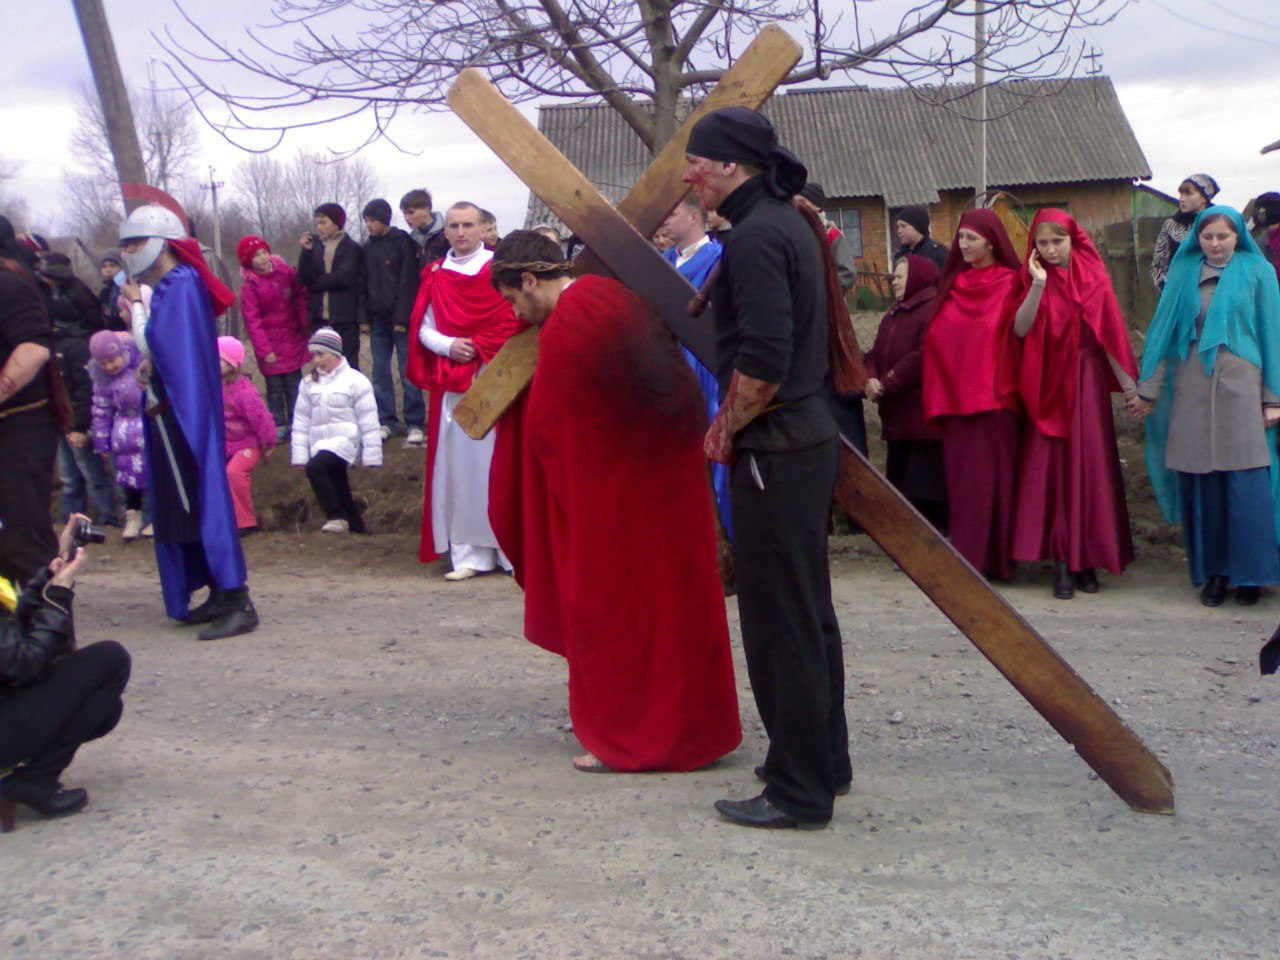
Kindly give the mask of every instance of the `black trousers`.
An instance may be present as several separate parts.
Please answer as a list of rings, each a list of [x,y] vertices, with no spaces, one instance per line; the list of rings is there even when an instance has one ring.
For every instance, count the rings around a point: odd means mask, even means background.
[[[365,529],[361,515],[353,499],[348,476],[348,464],[344,459],[329,451],[321,451],[311,458],[305,469],[313,491],[327,519],[346,519],[352,532],[363,533]]]
[[[0,575],[20,582],[29,579],[45,566],[59,549],[50,517],[54,466],[57,457],[58,435],[46,407],[0,420],[0,524]]]
[[[828,521],[838,465],[837,439],[802,450],[774,453],[742,451],[732,470],[731,486],[735,533],[734,546],[741,628],[748,672],[756,704],[770,742],[764,766],[766,799],[797,820],[823,822],[832,816],[835,786],[852,780],[844,705],[844,670],[841,637],[832,602],[827,552]]]
[[[344,356],[353,370],[359,370],[360,348],[360,328],[358,324],[343,324],[332,327],[341,335]]]
[[[124,647],[113,641],[102,641],[75,651],[54,663],[44,678],[0,697],[0,770],[25,762],[10,778],[41,792],[52,792],[81,744],[102,737],[114,729],[123,711],[122,695],[130,677],[131,659]]]

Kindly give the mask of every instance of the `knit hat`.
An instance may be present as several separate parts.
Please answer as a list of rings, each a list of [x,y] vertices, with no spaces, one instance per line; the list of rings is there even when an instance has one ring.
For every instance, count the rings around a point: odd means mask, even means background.
[[[94,333],[89,339],[89,349],[91,357],[100,363],[106,360],[125,356],[126,350],[121,338],[114,331],[104,330]]]
[[[1189,175],[1182,183],[1190,183],[1200,192],[1207,202],[1211,202],[1220,190],[1218,183],[1210,175],[1202,173]]]
[[[928,236],[931,218],[927,207],[923,205],[910,205],[903,208],[896,216],[896,220],[904,222],[924,236]]]
[[[109,263],[113,263],[120,267],[124,266],[122,256],[119,250],[114,249],[106,252],[101,256],[98,262],[99,267]]]
[[[309,351],[323,351],[342,356],[343,352],[341,335],[331,327],[322,327],[313,332],[308,345]]]
[[[821,184],[812,180],[808,180],[800,192],[800,196],[811,203],[817,208],[822,209],[826,206],[827,198],[824,189]]]
[[[48,252],[50,247],[46,239],[41,235],[33,233],[28,233],[20,236],[17,240],[33,253],[38,254]]]
[[[362,213],[363,218],[376,220],[386,225],[390,225],[392,216],[392,210],[389,202],[384,199],[379,198],[369,201],[364,207]]]
[[[254,235],[249,235],[242,238],[237,245],[236,254],[240,263],[246,270],[251,268],[253,258],[259,250],[265,250],[271,254],[271,248],[264,238]]]
[[[339,229],[344,227],[346,219],[346,214],[344,209],[341,205],[331,202],[320,204],[313,212],[313,216],[324,216],[331,220]]]
[[[1280,193],[1269,192],[1261,195],[1254,201],[1254,208],[1253,219],[1256,226],[1271,226],[1280,224]]]
[[[238,338],[227,336],[217,337],[218,357],[239,371],[245,359],[245,348]]]

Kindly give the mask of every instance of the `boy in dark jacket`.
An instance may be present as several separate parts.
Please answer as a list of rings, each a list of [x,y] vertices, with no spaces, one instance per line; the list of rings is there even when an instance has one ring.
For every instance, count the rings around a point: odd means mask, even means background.
[[[120,295],[120,286],[128,276],[124,271],[119,252],[113,249],[104,254],[99,261],[99,271],[103,281],[98,293],[98,298],[102,319],[102,328],[114,331],[125,331],[129,329],[129,325],[121,315],[118,303]]]
[[[315,209],[315,232],[304,233],[300,239],[301,248],[297,272],[299,281],[309,290],[308,307],[312,327],[332,326],[342,337],[344,355],[353,369],[359,370],[361,302],[364,285],[364,261],[361,246],[344,232],[346,216],[344,209],[337,203],[323,203]]]
[[[407,233],[390,225],[392,210],[386,199],[374,199],[366,205],[362,214],[369,238],[364,247],[365,299],[373,358],[372,380],[383,440],[399,431],[391,363],[394,349],[403,393],[403,409],[407,443],[416,445],[425,442],[425,408],[421,391],[405,380],[408,323],[417,293],[419,275],[417,246]]]
[[[426,189],[414,189],[405,194],[400,201],[401,211],[410,229],[409,235],[418,247],[418,264],[420,269],[446,255],[450,247],[444,233],[444,219],[441,214],[433,212],[432,195]]]

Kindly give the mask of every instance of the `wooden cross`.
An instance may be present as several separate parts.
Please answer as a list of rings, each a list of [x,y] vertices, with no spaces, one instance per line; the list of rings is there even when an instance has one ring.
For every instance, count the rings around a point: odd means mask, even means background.
[[[1172,815],[1174,809],[1173,778],[1160,761],[1093,690],[861,454],[845,441],[835,497],[853,518],[1121,798],[1137,811]],[[625,284],[647,300],[665,323],[698,355],[707,350],[710,319],[691,320],[685,309],[692,289],[651,244],[647,237],[686,192],[677,164],[651,178],[652,166],[627,200],[649,212],[637,229],[477,71],[464,70],[448,94],[449,105],[594,253]],[[756,40],[773,43],[795,44],[773,26]],[[675,141],[682,153],[688,126]]]

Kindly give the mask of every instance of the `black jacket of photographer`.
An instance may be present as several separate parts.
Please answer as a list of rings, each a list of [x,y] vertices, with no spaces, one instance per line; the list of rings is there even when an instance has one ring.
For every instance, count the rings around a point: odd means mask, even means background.
[[[31,578],[20,590],[16,607],[12,612],[0,604],[0,698],[8,691],[39,680],[57,657],[70,653],[76,647],[72,610],[73,592],[71,588],[50,583],[52,575],[47,568]]]
[[[347,234],[343,233],[334,251],[331,266],[326,271],[324,243],[317,237],[313,240],[311,249],[301,249],[298,263],[298,279],[308,290],[308,314],[313,327],[328,325],[335,327],[349,326],[362,322],[362,299],[364,284],[364,259],[362,247]],[[324,317],[324,304],[328,295],[328,317]]]

